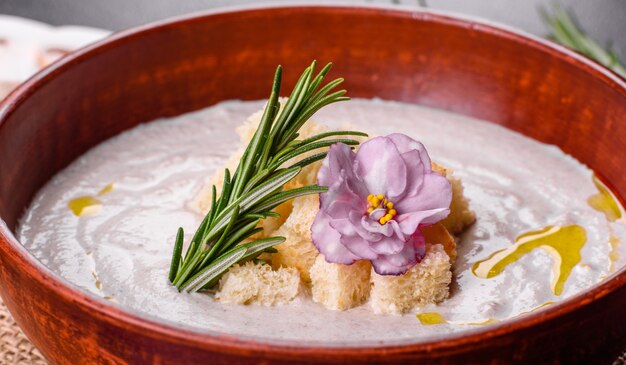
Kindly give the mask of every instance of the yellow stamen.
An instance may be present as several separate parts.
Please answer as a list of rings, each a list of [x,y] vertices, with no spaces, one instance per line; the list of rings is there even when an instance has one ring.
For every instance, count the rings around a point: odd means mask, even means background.
[[[382,225],[383,225],[392,220],[397,214],[397,210],[393,209],[394,205],[393,202],[389,201],[383,194],[374,195],[370,194],[366,197],[369,203],[367,209],[367,213],[370,214],[379,209],[384,209],[385,211],[383,215],[377,221]]]

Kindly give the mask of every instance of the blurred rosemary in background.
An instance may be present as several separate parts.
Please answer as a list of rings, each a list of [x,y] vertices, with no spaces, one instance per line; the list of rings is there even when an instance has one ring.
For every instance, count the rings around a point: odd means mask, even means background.
[[[618,57],[612,50],[604,48],[583,32],[569,14],[559,6],[555,5],[551,14],[545,9],[541,9],[541,13],[550,31],[548,38],[594,60],[615,72],[622,77],[626,78],[626,69],[620,62]]]
[[[540,12],[550,32],[547,37],[553,41],[569,48],[583,55],[592,59],[615,72],[622,77],[626,79],[626,67],[621,64],[619,58],[616,54],[610,47],[604,48],[591,38],[584,33],[567,11],[566,11],[556,2],[551,13],[546,8],[540,8]],[[417,0],[417,6],[424,8],[428,7],[427,0]],[[400,4],[400,0],[392,0],[392,3]]]

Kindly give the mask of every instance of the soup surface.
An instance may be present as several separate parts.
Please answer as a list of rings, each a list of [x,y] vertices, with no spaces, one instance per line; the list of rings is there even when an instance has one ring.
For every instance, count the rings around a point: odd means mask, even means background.
[[[405,315],[374,315],[366,305],[342,312],[330,311],[302,295],[289,305],[277,307],[245,306],[216,302],[210,294],[179,294],[166,280],[176,231],[180,225],[191,235],[202,219],[189,205],[216,170],[221,168],[239,143],[234,128],[265,103],[228,101],[200,111],[139,126],[94,148],[56,175],[38,194],[21,220],[17,238],[45,265],[76,286],[141,315],[203,331],[267,339],[291,340],[340,345],[365,345],[428,340],[463,331],[478,330],[541,308],[572,296],[597,283],[625,264],[626,227],[620,210],[611,212],[611,196],[601,193],[602,186],[594,184],[592,171],[554,146],[545,145],[493,124],[418,106],[386,101],[358,99],[329,106],[312,119],[335,128],[346,124],[378,136],[400,131],[424,143],[433,160],[452,169],[462,182],[478,221],[462,236],[449,300],[419,309]],[[571,227],[553,241],[533,243],[494,276],[484,272],[487,259],[498,250],[509,248],[522,239],[552,232],[550,226]],[[571,257],[559,256],[547,246],[571,247],[569,240],[582,246],[580,260],[575,260],[558,296],[553,287],[559,276],[559,260],[571,262]]]

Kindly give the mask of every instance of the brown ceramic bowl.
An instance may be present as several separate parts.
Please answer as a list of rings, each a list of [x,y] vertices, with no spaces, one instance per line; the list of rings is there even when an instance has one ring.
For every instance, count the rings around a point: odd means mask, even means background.
[[[97,143],[145,121],[192,111],[230,98],[257,99],[267,97],[267,81],[278,63],[293,71],[302,69],[313,59],[335,62],[334,75],[344,76],[351,96],[365,98],[376,97],[426,105],[491,121],[561,148],[598,172],[620,197],[626,196],[626,84],[603,68],[571,52],[537,39],[488,25],[439,14],[376,8],[334,7],[282,7],[210,13],[153,24],[122,33],[73,54],[35,76],[7,98],[0,107],[0,213],[7,227],[0,227],[0,294],[25,333],[51,362],[59,364],[130,363],[137,364],[326,362],[330,363],[427,361],[444,364],[494,363],[606,363],[626,347],[626,270],[622,270],[592,289],[538,313],[472,333],[453,336],[446,340],[359,348],[325,347],[317,344],[272,342],[198,333],[138,317],[73,288],[30,255],[11,234],[34,194],[50,177]],[[286,83],[292,85],[298,72],[287,72]]]

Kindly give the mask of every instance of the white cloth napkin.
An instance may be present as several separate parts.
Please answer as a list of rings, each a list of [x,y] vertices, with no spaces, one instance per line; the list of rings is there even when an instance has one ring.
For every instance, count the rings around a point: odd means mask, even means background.
[[[42,68],[68,53],[79,48],[108,36],[110,31],[86,27],[72,26],[55,27],[35,21],[14,16],[0,15],[0,100],[14,88]]]

